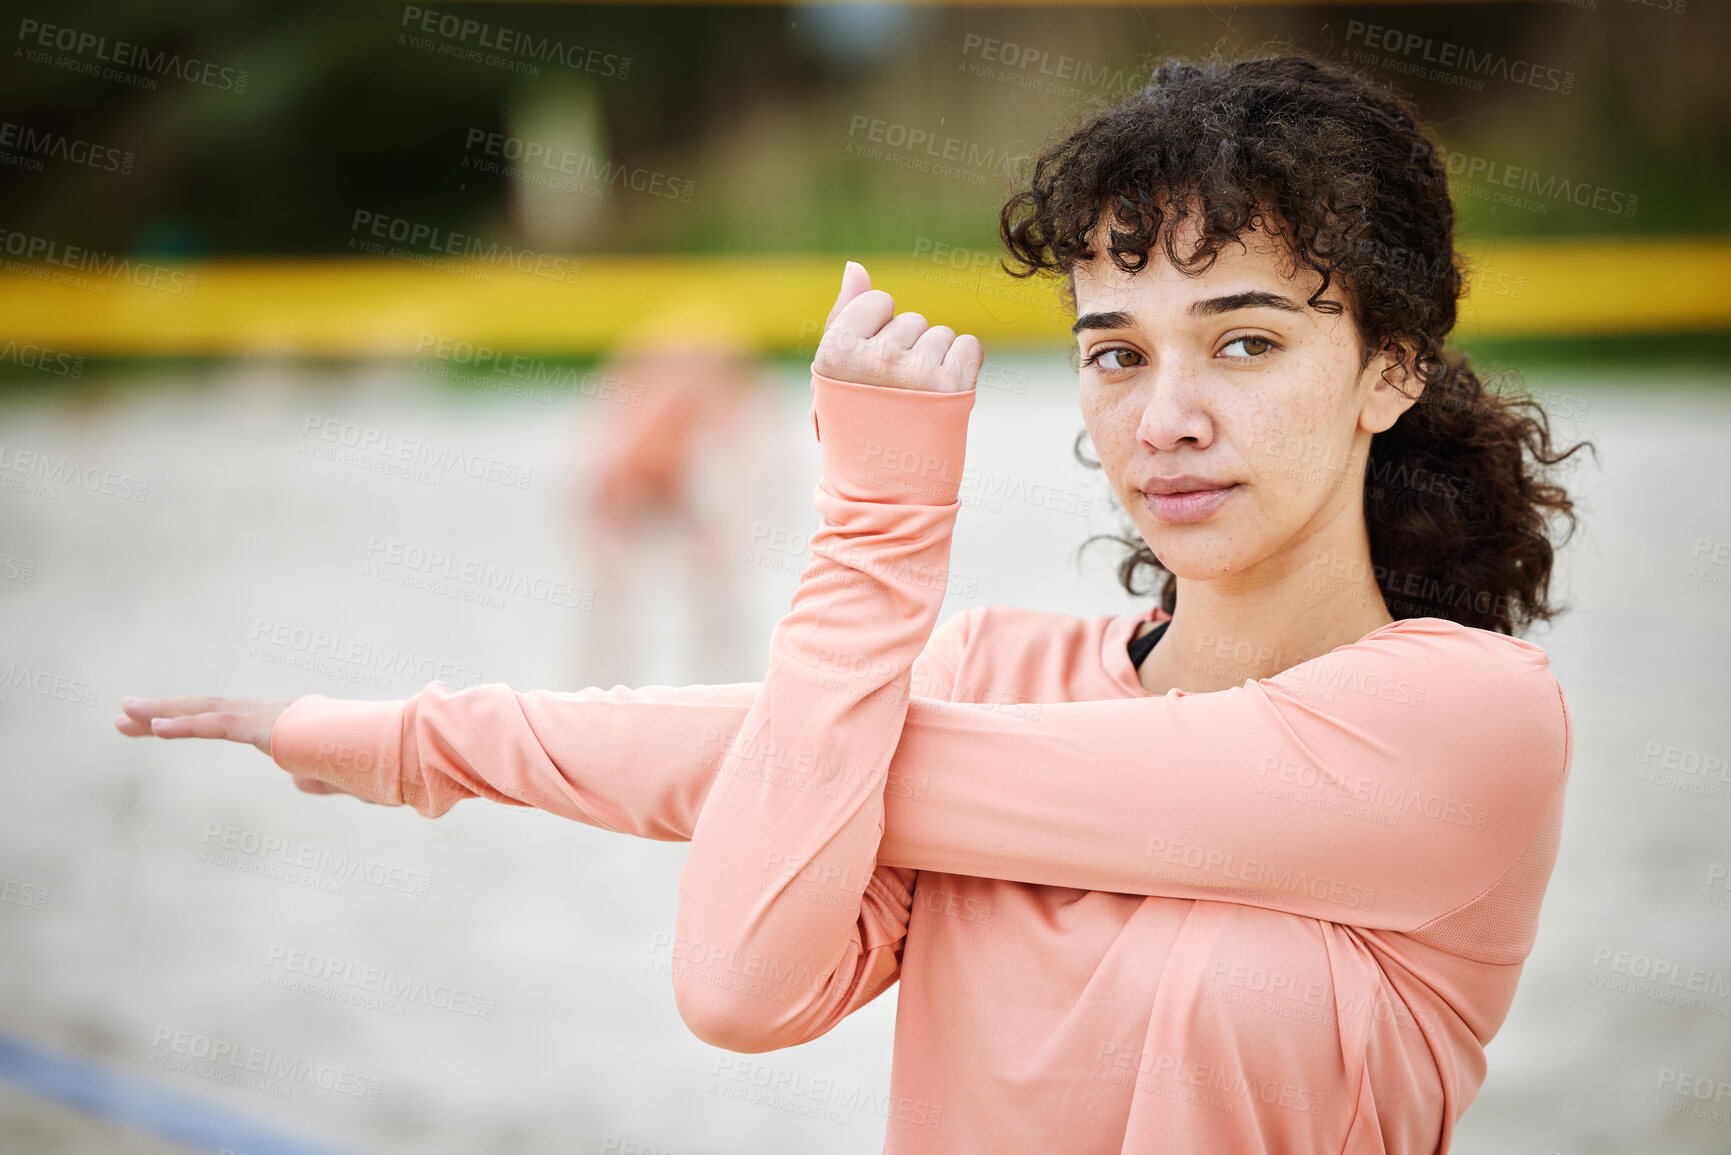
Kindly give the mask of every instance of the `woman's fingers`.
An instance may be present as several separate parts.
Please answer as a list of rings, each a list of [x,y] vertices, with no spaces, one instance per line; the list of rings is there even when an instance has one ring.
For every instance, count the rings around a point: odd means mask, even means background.
[[[168,739],[191,738],[219,739],[251,744],[269,757],[271,730],[279,710],[260,709],[240,712],[225,711],[169,717],[156,717],[151,720],[151,731],[156,737]]]
[[[164,738],[192,738],[223,739],[252,744],[268,756],[270,752],[270,737],[276,719],[288,703],[207,697],[161,700],[127,698],[122,705],[127,712],[115,717],[114,724],[119,731],[130,736],[153,735]],[[353,794],[347,790],[310,777],[296,775],[293,782],[300,791],[316,794]],[[200,712],[196,709],[201,706],[214,708]]]
[[[880,331],[878,337],[887,350],[909,350],[915,345],[919,338],[929,331],[928,322],[924,316],[916,312],[905,312],[894,316]]]
[[[149,722],[140,720],[123,713],[114,717],[114,725],[119,732],[128,736],[144,736],[150,734]]]
[[[826,319],[824,328],[827,331],[838,315],[849,303],[863,293],[871,289],[870,277],[863,265],[850,260],[845,263],[841,286],[836,300]]]
[[[847,352],[855,345],[876,337],[894,316],[894,303],[889,294],[880,290],[866,290],[853,297],[835,316],[823,339],[823,343]]]
[[[850,300],[836,316],[820,342],[814,362],[814,369],[828,376],[856,380],[873,372],[883,343],[877,335],[894,317],[894,303],[888,294],[878,290],[868,290]]]
[[[897,313],[890,294],[870,287],[870,279],[863,266],[851,261],[845,265],[841,289],[826,321],[824,334],[813,362],[813,370],[828,377],[862,383],[949,392],[971,391],[984,360],[980,341],[971,336],[958,337],[948,326],[933,326],[918,312]]]
[[[122,703],[124,713],[115,719],[116,729],[129,736],[142,736],[155,733],[152,724],[156,718],[175,718],[224,709],[229,704],[227,699],[211,697],[193,697],[159,700],[128,696]]]
[[[131,717],[148,723],[151,718],[162,716],[173,717],[224,710],[249,700],[206,696],[202,697],[185,697],[159,700],[131,697],[124,699],[122,703],[123,710]]]
[[[124,714],[114,720],[117,730],[129,736],[153,735],[164,738],[199,738],[220,739],[249,743],[269,755],[271,732],[276,719],[289,704],[289,700],[269,702],[215,697],[189,697],[159,700],[128,698],[122,702]]]
[[[947,349],[940,375],[959,392],[974,388],[977,377],[983,365],[983,348],[978,338],[970,334],[963,334],[956,337]]]
[[[253,742],[256,736],[249,724],[257,716],[228,712],[213,712],[172,717],[162,716],[151,719],[151,732],[156,736],[164,738],[203,738]]]
[[[909,359],[912,367],[923,375],[935,375],[939,370],[955,338],[954,330],[946,326],[939,325],[927,328],[913,343],[909,352]]]

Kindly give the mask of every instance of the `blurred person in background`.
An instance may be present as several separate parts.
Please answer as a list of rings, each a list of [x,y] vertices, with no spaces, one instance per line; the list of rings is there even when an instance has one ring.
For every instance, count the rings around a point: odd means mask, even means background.
[[[634,684],[648,673],[647,655],[676,654],[688,681],[736,681],[749,674],[738,560],[747,538],[742,515],[752,507],[747,484],[773,463],[765,460],[769,383],[758,349],[723,305],[694,301],[665,306],[623,335],[611,355],[597,368],[597,394],[616,403],[586,405],[579,414],[587,468],[576,483],[580,550],[597,592],[582,655],[586,684]],[[665,671],[651,677],[673,680]]]

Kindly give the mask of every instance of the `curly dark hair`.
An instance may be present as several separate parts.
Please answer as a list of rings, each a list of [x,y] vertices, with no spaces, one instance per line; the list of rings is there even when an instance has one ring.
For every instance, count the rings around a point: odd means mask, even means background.
[[[1000,210],[999,231],[1021,278],[1043,272],[1062,277],[1074,307],[1073,267],[1096,256],[1087,240],[1109,205],[1110,259],[1128,273],[1144,268],[1156,243],[1173,266],[1193,276],[1208,269],[1221,247],[1260,227],[1283,242],[1294,260],[1322,276],[1310,307],[1338,314],[1340,305],[1318,299],[1338,277],[1363,343],[1363,363],[1390,347],[1424,387],[1417,400],[1390,429],[1373,437],[1365,474],[1364,506],[1375,578],[1395,618],[1431,616],[1512,634],[1560,612],[1547,593],[1556,550],[1577,527],[1572,502],[1549,470],[1590,443],[1554,447],[1548,416],[1541,404],[1515,389],[1487,388],[1463,354],[1443,350],[1466,282],[1465,263],[1454,247],[1454,214],[1444,164],[1407,99],[1341,66],[1285,51],[1250,59],[1160,63],[1145,89],[1092,117],[1035,157],[1030,180]],[[1105,535],[1133,549],[1118,569],[1121,583],[1136,596],[1140,570],[1165,576],[1159,599],[1169,613],[1176,608],[1176,581],[1141,540]],[[1187,257],[1175,249],[1179,225],[1196,213],[1200,241]],[[1566,524],[1553,542],[1553,520]]]

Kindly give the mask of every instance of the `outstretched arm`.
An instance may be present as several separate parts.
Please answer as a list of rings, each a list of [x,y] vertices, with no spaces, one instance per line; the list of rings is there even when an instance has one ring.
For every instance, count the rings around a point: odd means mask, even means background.
[[[1405,619],[1269,679],[1221,692],[1042,704],[1037,716],[1016,716],[990,705],[912,697],[887,780],[881,865],[1125,893],[1237,901],[1377,929],[1407,931],[1474,899],[1504,874],[1530,842],[1568,766],[1569,726],[1558,686],[1539,646],[1435,619]],[[457,692],[435,682],[407,701],[351,701],[307,695],[288,705],[269,732],[271,755],[284,769],[387,805],[409,805],[430,818],[473,795],[534,806],[595,826],[661,839],[687,839],[757,690],[755,684],[518,692],[496,683]],[[143,733],[153,710],[177,710],[170,732],[198,721],[183,701],[140,704],[127,719]],[[929,651],[963,645],[972,610],[940,628]],[[817,786],[831,771],[796,765],[797,779]]]

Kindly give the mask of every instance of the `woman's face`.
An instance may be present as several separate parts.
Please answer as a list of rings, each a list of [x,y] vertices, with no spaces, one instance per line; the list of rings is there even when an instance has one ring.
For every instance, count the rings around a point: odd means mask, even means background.
[[[1092,443],[1115,492],[1156,557],[1181,579],[1210,580],[1232,575],[1276,575],[1307,566],[1318,552],[1349,548],[1363,540],[1362,481],[1371,435],[1388,428],[1410,402],[1380,377],[1393,355],[1384,352],[1363,364],[1357,328],[1338,283],[1321,299],[1342,303],[1340,314],[1319,313],[1305,303],[1322,278],[1310,269],[1296,269],[1282,243],[1259,229],[1222,248],[1209,271],[1189,277],[1175,270],[1156,246],[1143,270],[1129,275],[1110,261],[1103,222],[1090,243],[1097,256],[1074,269],[1082,412]],[[1194,244],[1194,224],[1178,233],[1180,254]],[[1414,393],[1401,373],[1388,375]]]

